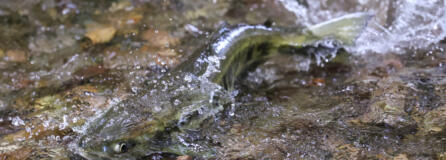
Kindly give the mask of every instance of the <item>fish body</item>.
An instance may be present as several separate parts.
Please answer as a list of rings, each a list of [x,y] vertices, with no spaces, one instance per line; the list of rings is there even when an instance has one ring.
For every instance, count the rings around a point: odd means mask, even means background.
[[[363,29],[370,18],[370,13],[355,13],[319,24],[305,29],[293,28],[269,27],[261,25],[240,25],[221,29],[205,49],[190,56],[188,60],[170,72],[161,77],[149,81],[147,90],[113,106],[89,124],[85,134],[79,141],[79,153],[83,156],[90,159],[135,159],[157,153],[166,152],[181,155],[193,155],[205,158],[215,156],[215,151],[204,142],[198,145],[188,140],[188,133],[198,131],[201,123],[205,120],[219,112],[227,105],[231,105],[232,99],[231,93],[237,80],[250,68],[279,53],[278,49],[283,46],[301,47],[310,46],[320,42],[332,41],[336,42],[335,49],[344,45],[352,45],[355,39]]]

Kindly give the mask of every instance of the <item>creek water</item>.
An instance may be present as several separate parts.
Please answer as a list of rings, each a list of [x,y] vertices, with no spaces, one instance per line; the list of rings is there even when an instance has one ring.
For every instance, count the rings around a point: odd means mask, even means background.
[[[91,152],[100,152],[104,158],[129,159],[363,159],[446,159],[446,69],[444,65],[446,61],[446,3],[442,0],[385,0],[381,1],[363,0],[219,0],[153,0],[80,1],[62,0],[2,1],[0,8],[0,159],[97,159],[87,155]],[[237,82],[235,88],[222,97],[230,103],[217,109],[211,108],[197,109],[193,107],[207,103],[193,99],[204,95],[214,103],[214,94],[220,94],[222,88],[213,82],[186,74],[174,77],[181,80],[162,81],[158,79],[173,70],[181,63],[190,59],[190,55],[209,45],[213,37],[221,28],[241,24],[270,24],[274,26],[308,27],[318,23],[355,12],[367,12],[374,15],[363,32],[356,40],[355,45],[327,54],[327,50],[306,50],[302,53],[281,55],[270,59],[253,69]],[[104,147],[97,150],[86,149],[85,146],[128,135],[150,139],[138,152],[145,154],[121,157],[116,153],[106,153]],[[187,104],[182,113],[196,112],[194,116],[206,115],[204,120],[192,129],[167,129],[154,137],[146,133],[155,129],[149,127],[171,119],[165,117],[177,109],[173,106]],[[166,92],[147,91],[149,83],[165,86]],[[190,82],[174,92],[168,91],[181,82]],[[211,65],[219,65],[219,59],[206,58]],[[113,129],[116,124],[120,126],[138,126],[128,129]],[[158,149],[161,145],[177,146],[172,148]],[[166,101],[174,107],[165,107]]]

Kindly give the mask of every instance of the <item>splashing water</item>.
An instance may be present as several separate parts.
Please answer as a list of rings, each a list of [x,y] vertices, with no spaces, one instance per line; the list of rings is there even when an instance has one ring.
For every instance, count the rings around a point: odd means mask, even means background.
[[[351,52],[356,54],[373,53],[404,53],[411,49],[421,49],[439,41],[446,37],[446,3],[442,0],[431,0],[425,1],[409,0],[405,1],[393,0],[377,1],[363,0],[357,1],[347,0],[347,2],[343,2],[323,0],[322,1],[308,0],[305,4],[298,1],[286,0],[279,0],[285,7],[296,15],[298,22],[306,26],[309,26],[316,23],[353,12],[362,11],[367,11],[375,15],[363,34],[357,39],[356,46],[347,48]]]

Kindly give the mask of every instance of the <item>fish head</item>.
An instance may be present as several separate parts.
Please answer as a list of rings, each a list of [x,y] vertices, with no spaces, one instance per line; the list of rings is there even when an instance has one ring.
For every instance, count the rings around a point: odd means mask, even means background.
[[[193,155],[200,154],[204,149],[197,149],[184,143],[184,139],[193,134],[186,134],[187,130],[199,130],[202,122],[213,117],[214,115],[223,110],[223,105],[230,103],[229,95],[219,86],[211,82],[203,82],[192,79],[192,83],[188,81],[188,85],[174,86],[166,90],[157,88],[146,93],[137,95],[117,104],[101,115],[85,126],[87,128],[85,132],[78,142],[79,153],[84,157],[91,159],[136,159],[148,156],[152,154],[165,153],[182,155],[183,154]]]
[[[104,141],[104,140],[83,139],[80,143],[81,148],[79,153],[83,157],[89,159],[129,159],[129,160],[144,156],[145,155],[135,150],[135,147],[139,146],[138,142],[131,139],[124,139]],[[145,151],[150,152],[149,149]]]
[[[168,131],[167,127],[172,125],[167,122],[174,122],[171,116],[167,115],[170,111],[172,113],[175,111],[167,104],[150,104],[146,102],[138,102],[133,99],[133,100],[113,106],[107,111],[95,119],[87,125],[85,132],[78,142],[78,146],[79,154],[89,159],[134,159],[157,153],[161,150],[158,146],[157,139],[163,139],[159,135]],[[158,110],[159,108],[163,108],[163,110]],[[166,115],[158,114],[160,112]],[[153,107],[155,106],[163,106],[161,107]]]
[[[96,134],[89,134],[84,136],[80,139],[78,144],[80,149],[81,156],[91,159],[136,159],[156,153],[160,153],[166,144],[164,142],[166,138],[161,134],[163,133],[167,134],[169,132],[163,124],[159,124],[155,121],[138,121],[140,124],[135,124],[129,128],[128,126],[115,127],[120,125],[112,125],[100,131]]]

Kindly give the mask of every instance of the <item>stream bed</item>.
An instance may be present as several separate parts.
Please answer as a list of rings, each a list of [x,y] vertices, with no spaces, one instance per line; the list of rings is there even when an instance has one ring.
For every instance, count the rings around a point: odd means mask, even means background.
[[[5,0],[0,3],[0,160],[33,159],[170,159],[182,160],[205,159],[446,159],[446,2],[442,0],[204,0],[28,0],[19,1]],[[195,53],[210,45],[222,28],[240,25],[261,25],[271,27],[307,27],[352,13],[365,12],[373,16],[353,45],[346,46],[327,55],[320,56],[321,50],[291,50],[290,53],[269,58],[237,79],[233,88],[224,91],[215,83],[185,74],[171,75],[190,61]],[[221,102],[225,104],[212,108],[193,108]],[[163,75],[168,75],[174,79],[164,80]],[[150,88],[154,84],[165,87]]]

